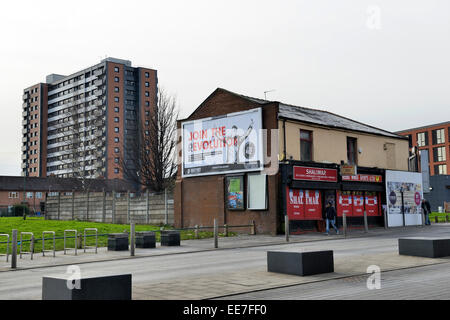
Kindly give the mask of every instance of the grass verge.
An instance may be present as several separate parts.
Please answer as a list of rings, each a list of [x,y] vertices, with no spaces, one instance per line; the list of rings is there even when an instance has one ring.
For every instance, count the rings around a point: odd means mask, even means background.
[[[75,221],[68,221],[46,220],[43,218],[29,217],[25,220],[21,217],[2,217],[0,220],[0,234],[8,234],[11,236],[13,228],[18,230],[18,240],[20,240],[20,232],[33,232],[35,239],[36,239],[34,253],[42,252],[42,236],[43,231],[54,231],[56,238],[64,236],[64,230],[77,230],[79,234],[83,234],[85,228],[98,228],[98,235],[113,233],[129,232],[131,226],[124,224],[112,224],[91,222]],[[161,226],[149,225],[135,225],[135,231],[155,231],[160,230]],[[183,230],[180,232],[181,240],[195,239],[195,235],[194,230]],[[98,247],[107,247],[107,236],[98,236]],[[52,245],[52,235],[45,234],[45,245],[47,250],[51,249]],[[6,241],[6,237],[0,237],[0,255],[6,253],[6,243],[1,243]],[[200,239],[213,237],[213,232],[205,231],[199,231],[199,237]],[[29,251],[30,241],[25,241],[30,239],[30,235],[24,235],[23,251]],[[56,250],[64,250],[64,239],[56,239]],[[86,243],[88,247],[95,245],[95,237],[87,237]],[[67,246],[74,247],[75,239],[67,239]],[[161,240],[159,232],[155,234],[157,241]],[[164,230],[174,229],[171,226],[164,226]],[[229,236],[234,236],[236,233],[229,232]],[[93,234],[92,231],[87,234]],[[72,232],[69,236],[73,236]],[[218,235],[223,237],[223,234]]]

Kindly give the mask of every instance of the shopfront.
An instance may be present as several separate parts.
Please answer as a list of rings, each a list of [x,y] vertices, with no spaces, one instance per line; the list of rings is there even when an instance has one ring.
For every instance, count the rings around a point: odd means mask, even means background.
[[[292,234],[299,234],[310,231],[323,231],[325,223],[324,211],[326,204],[330,201],[336,209],[338,217],[338,224],[342,225],[342,215],[346,213],[348,226],[357,228],[364,226],[364,210],[368,217],[369,225],[377,225],[382,226],[384,222],[382,212],[381,202],[384,197],[383,170],[370,168],[359,168],[360,174],[353,176],[341,176],[339,170],[339,165],[333,164],[306,164],[299,162],[290,162],[281,166],[283,191],[281,196],[284,212],[288,215],[290,222],[290,229]]]

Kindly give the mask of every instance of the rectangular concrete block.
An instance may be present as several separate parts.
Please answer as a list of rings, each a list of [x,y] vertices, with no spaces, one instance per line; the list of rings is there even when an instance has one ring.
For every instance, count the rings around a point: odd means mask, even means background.
[[[125,274],[123,275],[118,275],[91,277],[82,277],[80,280],[80,288],[69,289],[67,284],[68,276],[54,277],[43,277],[42,290],[42,299],[45,300],[132,300],[132,274]]]
[[[161,231],[161,246],[180,246],[180,232],[178,231],[166,230],[168,231]]]
[[[154,232],[136,232],[136,248],[155,248],[156,246],[156,236]]]
[[[114,234],[108,234],[108,251],[125,251],[129,249],[129,243],[128,234],[126,233],[118,233]]]
[[[327,251],[303,252],[292,252],[270,251],[267,252],[267,264],[269,272],[273,272],[303,276],[334,272],[334,261],[332,249]]]
[[[417,237],[413,238],[399,238],[399,254],[402,255],[414,256],[423,257],[434,258],[445,257],[450,256],[450,238],[434,238]]]

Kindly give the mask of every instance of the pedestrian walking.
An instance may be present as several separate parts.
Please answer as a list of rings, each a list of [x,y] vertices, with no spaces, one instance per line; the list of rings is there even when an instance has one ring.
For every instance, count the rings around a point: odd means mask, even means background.
[[[421,206],[424,213],[425,219],[425,225],[431,225],[430,218],[429,220],[429,215],[431,212],[431,207],[429,202],[424,198],[423,197]]]
[[[336,216],[337,216],[335,208],[332,206],[332,202],[330,201],[329,200],[325,209],[326,227],[326,232],[325,234],[329,235],[329,227],[331,222],[332,227],[336,230],[336,234],[339,234],[339,229],[337,228],[335,224],[336,222]]]

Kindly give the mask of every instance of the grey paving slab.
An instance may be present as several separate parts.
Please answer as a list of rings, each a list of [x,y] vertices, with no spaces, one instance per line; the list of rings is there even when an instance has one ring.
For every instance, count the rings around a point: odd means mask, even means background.
[[[392,230],[385,232],[378,230],[367,236],[352,237],[347,239],[340,237],[333,238],[322,235],[299,237],[289,243],[285,243],[283,237],[258,236],[245,236],[225,239],[221,242],[225,249],[217,250],[207,247],[212,245],[211,240],[193,240],[182,242],[182,247],[174,248],[169,247],[153,249],[148,253],[137,250],[138,257],[134,258],[128,257],[129,253],[115,253],[101,252],[97,255],[64,256],[55,258],[53,265],[48,265],[50,258],[42,258],[43,262],[39,264],[39,258],[32,262],[19,261],[19,266],[24,269],[0,272],[0,299],[40,299],[42,277],[52,274],[64,274],[67,270],[67,264],[76,264],[80,266],[82,274],[99,273],[108,274],[129,273],[133,274],[133,299],[193,299],[212,298],[222,295],[242,294],[250,291],[269,289],[282,286],[334,281],[343,277],[362,276],[370,264],[379,264],[383,271],[408,268],[439,263],[448,265],[449,259],[431,259],[416,257],[398,256],[398,236],[440,236],[450,234],[450,225],[442,225],[425,228],[413,228]],[[336,263],[335,273],[305,277],[267,273],[266,254],[267,250],[305,251],[334,250]],[[345,283],[354,285],[363,280],[356,278]]]
[[[446,300],[450,299],[450,263],[441,264],[412,268],[405,270],[399,270],[382,273],[380,289],[369,290],[366,285],[369,275],[363,276],[357,276],[344,279],[339,279],[322,282],[311,283],[281,288],[272,289],[238,295],[232,295],[222,299],[238,299],[251,300],[255,299],[288,300],[328,300],[333,299],[346,300],[350,299],[367,300],[377,300],[381,299],[396,300],[412,300],[416,299],[435,300],[439,299]]]

